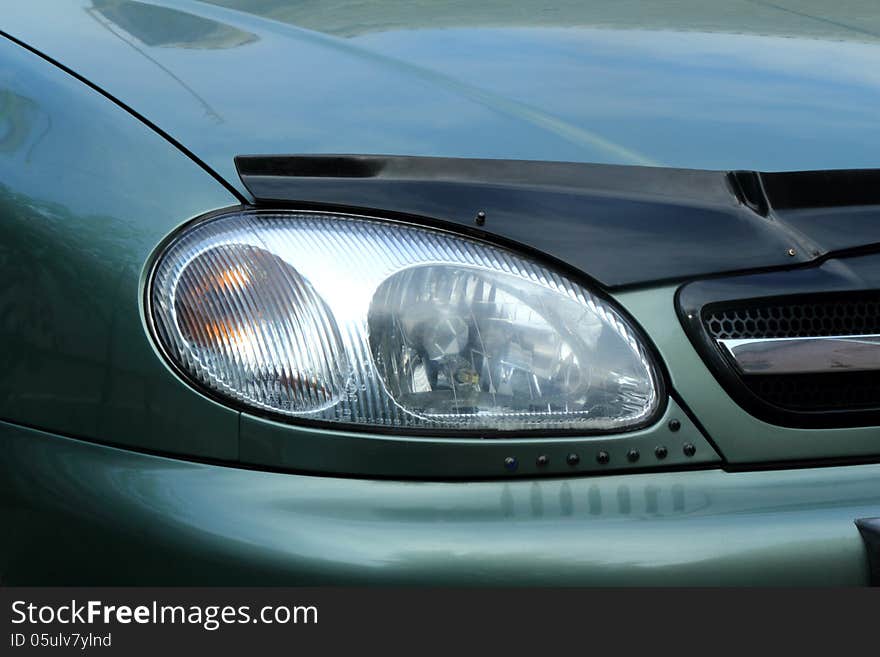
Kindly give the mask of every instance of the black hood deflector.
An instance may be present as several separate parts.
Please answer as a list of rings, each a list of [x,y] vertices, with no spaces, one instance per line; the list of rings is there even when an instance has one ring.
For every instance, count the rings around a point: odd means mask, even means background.
[[[258,206],[332,209],[395,218],[454,228],[472,235],[543,253],[611,288],[688,279],[729,272],[790,266],[824,257],[833,252],[880,245],[880,170],[775,173],[729,172],[534,161],[344,155],[248,156],[235,158],[239,175]]]

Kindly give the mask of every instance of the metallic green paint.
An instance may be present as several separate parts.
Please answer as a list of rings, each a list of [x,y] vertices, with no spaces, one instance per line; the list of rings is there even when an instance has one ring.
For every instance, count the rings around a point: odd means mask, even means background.
[[[732,473],[717,469],[461,482],[375,480],[267,472],[153,456],[65,437],[246,465],[348,471],[355,465],[342,447],[336,461],[302,446],[319,439],[380,446],[383,441],[282,426],[244,416],[240,455],[238,414],[185,385],[162,361],[147,334],[141,304],[148,258],[166,237],[189,218],[239,201],[207,171],[127,111],[49,63],[7,40],[0,39],[0,419],[0,513],[7,531],[0,543],[0,581],[7,584],[259,584],[862,584],[867,582],[866,552],[852,521],[880,510],[880,465]],[[296,122],[278,107],[265,125],[252,117],[254,96],[238,93],[222,74],[210,81],[208,103],[191,84],[209,83],[189,72],[217,71],[221,57],[279,39],[334,58],[354,78],[370,70],[387,84],[373,95],[400,109],[400,100],[420,97],[433,107],[433,131],[424,133],[424,114],[371,135],[358,122],[337,122],[325,113],[341,85],[332,77],[298,126],[277,148],[308,150],[371,150],[369,144],[389,144],[427,154],[540,156],[549,152],[592,158],[585,116],[557,120],[551,107],[536,114],[516,100],[517,90],[480,91],[479,82],[456,82],[450,73],[418,73],[394,60],[406,40],[354,45],[217,9],[215,16],[237,24],[187,23],[209,47],[195,53],[185,29],[177,41],[145,32],[144,50],[119,66],[109,32],[94,49],[74,39],[82,67],[92,67],[161,117],[229,177],[240,145],[269,143]],[[880,455],[880,432],[875,428],[810,431],[776,427],[754,420],[727,397],[690,345],[674,313],[674,286],[616,295],[659,347],[677,391],[730,463]],[[877,151],[871,143],[823,142],[827,152],[789,133],[793,142],[833,164],[854,147],[868,163]],[[431,457],[455,465],[445,445],[408,469],[405,455],[394,455],[384,475],[416,477]],[[861,112],[874,85],[863,81],[847,87],[853,130],[863,136]],[[706,140],[712,121],[692,133],[704,154],[714,149]],[[654,441],[663,425],[618,439]],[[533,44],[542,52],[560,33],[541,32]],[[462,151],[478,135],[490,139],[478,153]],[[253,82],[252,71],[231,67],[223,74]],[[631,135],[630,124],[610,122],[608,134]],[[255,142],[244,139],[256,122],[269,129]],[[877,57],[868,45],[847,52],[855,59]],[[822,54],[815,44],[796,43],[793,51]],[[498,446],[487,442],[483,465],[491,465]],[[220,112],[213,109],[218,88],[228,95]],[[461,35],[432,35],[436,48]],[[39,32],[42,46],[50,46],[53,26]],[[276,87],[287,101],[302,87]],[[698,432],[684,416],[681,438]],[[58,42],[58,52],[70,56],[70,41]],[[379,450],[365,461],[382,466]],[[771,75],[760,84],[774,86],[780,79]],[[809,92],[815,81],[796,79]],[[747,153],[756,141],[740,140]],[[80,24],[59,21],[66,31]]]
[[[827,429],[805,429],[789,428],[768,424],[750,415],[733,401],[710,372],[686,336],[675,310],[676,285],[662,288],[615,294],[616,300],[628,310],[654,342],[667,366],[673,386],[683,398],[720,451],[727,462],[738,464],[783,461],[812,460],[836,457],[875,457],[880,455],[880,427],[866,427]]]
[[[852,519],[876,514],[880,503],[880,465],[743,473],[715,470],[462,483],[376,481],[252,471],[167,459],[70,440],[5,424],[0,424],[0,508],[5,526],[16,528],[0,541],[0,578],[6,584],[314,584],[363,585],[858,585],[868,583],[866,552]]]
[[[640,164],[690,168],[775,170],[874,167],[880,165],[877,107],[880,83],[872,73],[880,67],[877,12],[871,0],[838,3],[798,0],[796,13],[750,1],[666,0],[662,3],[563,0],[555,2],[369,1],[214,0],[214,4],[184,0],[33,0],[5,4],[1,29],[68,66],[140,112],[192,150],[232,184],[239,185],[232,158],[241,154],[349,153],[521,159]]]
[[[133,116],[66,73],[10,41],[0,38],[0,413],[0,418],[74,436],[162,451],[234,460],[238,453],[238,414],[196,393],[172,374],[155,352],[141,319],[141,291],[144,263],[157,244],[188,217],[237,202],[214,178]]]

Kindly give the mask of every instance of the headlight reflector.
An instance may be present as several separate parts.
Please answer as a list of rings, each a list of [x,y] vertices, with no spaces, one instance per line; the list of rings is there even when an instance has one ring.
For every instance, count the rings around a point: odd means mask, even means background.
[[[628,321],[609,304],[566,277],[505,249],[445,232],[410,225],[336,214],[242,211],[198,223],[174,239],[157,262],[150,291],[151,316],[161,344],[176,366],[197,384],[251,408],[294,418],[415,430],[425,429],[521,431],[540,430],[620,431],[644,425],[654,417],[662,401],[658,370]]]

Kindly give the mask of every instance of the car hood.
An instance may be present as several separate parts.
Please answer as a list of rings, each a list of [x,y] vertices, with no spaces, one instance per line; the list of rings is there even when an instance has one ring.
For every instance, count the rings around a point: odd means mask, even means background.
[[[880,20],[866,16],[851,25],[832,15],[740,2],[712,11],[695,2],[669,2],[658,15],[634,14],[628,3],[562,3],[558,11],[540,11],[522,3],[393,3],[389,2],[283,3],[276,0],[198,2],[94,0],[63,3],[39,0],[5,7],[2,30],[98,86],[166,132],[247,196],[234,168],[233,156],[257,153],[349,153],[571,161],[710,169],[789,170],[880,167],[880,124],[876,110],[880,96]]]

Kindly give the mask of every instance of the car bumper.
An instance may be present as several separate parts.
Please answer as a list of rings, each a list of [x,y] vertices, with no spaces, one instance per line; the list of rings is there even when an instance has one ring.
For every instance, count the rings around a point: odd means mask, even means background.
[[[501,480],[464,483],[372,480],[277,473],[183,461],[101,446],[0,422],[0,500],[6,532],[0,547],[0,577],[5,584],[530,585],[856,585],[869,583],[867,554],[854,519],[880,515],[880,464],[732,473],[720,469],[539,480]]]

